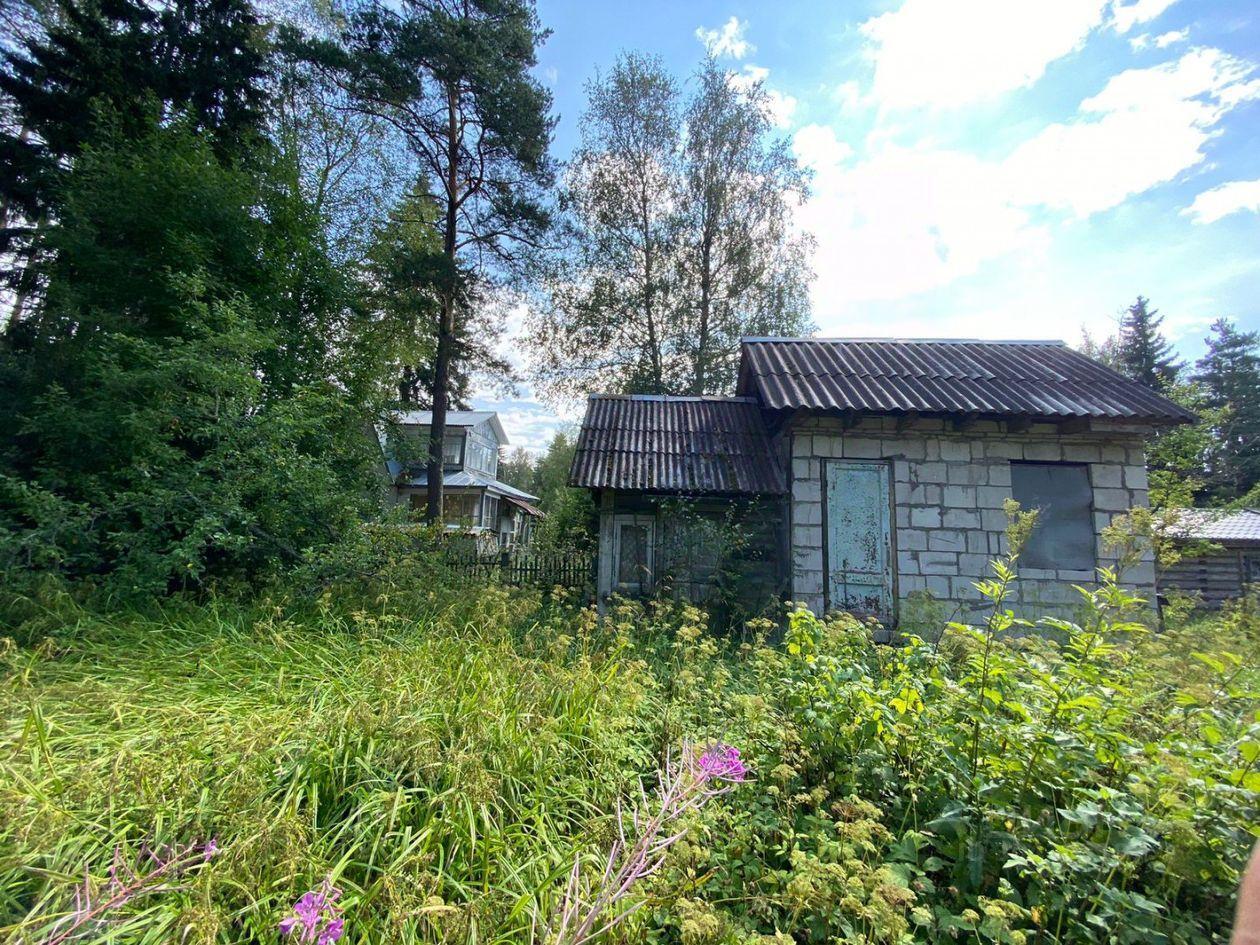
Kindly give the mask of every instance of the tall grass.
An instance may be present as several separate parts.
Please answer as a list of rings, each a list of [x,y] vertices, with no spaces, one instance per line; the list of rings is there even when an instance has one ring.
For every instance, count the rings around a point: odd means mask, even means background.
[[[222,852],[177,890],[139,904],[119,941],[276,941],[275,925],[297,895],[328,875],[347,891],[344,903],[358,930],[373,929],[379,940],[490,942],[522,938],[531,923],[534,903],[571,864],[575,834],[588,829],[653,759],[646,748],[650,703],[636,669],[612,661],[550,660],[529,647],[532,604],[488,590],[467,602],[431,606],[419,613],[311,611],[287,618],[280,609],[223,607],[109,619],[77,612],[72,629],[31,648],[7,648],[0,700],[0,937],[34,942],[70,905],[70,893],[85,869],[103,876],[115,848],[215,836]]]

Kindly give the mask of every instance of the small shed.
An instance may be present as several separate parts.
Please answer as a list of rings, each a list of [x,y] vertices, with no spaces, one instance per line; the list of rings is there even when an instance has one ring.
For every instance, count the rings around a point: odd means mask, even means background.
[[[991,574],[990,561],[1006,551],[1004,503],[1011,499],[1042,514],[1022,557],[1015,605],[1030,616],[1073,613],[1081,600],[1074,586],[1094,580],[1097,567],[1116,564],[1103,533],[1116,517],[1148,502],[1144,441],[1161,428],[1195,419],[1187,410],[1059,342],[889,339],[744,338],[735,397],[592,396],[579,436],[570,483],[594,491],[600,509],[599,592],[641,594],[669,588],[704,600],[706,580],[737,581],[740,590],[771,587],[820,614],[838,609],[879,618],[887,627],[933,613],[969,619],[986,608],[975,583]],[[1125,584],[1154,603],[1155,565],[1149,557],[1125,573]],[[691,510],[713,525],[706,539],[678,509]],[[717,524],[735,525],[740,541],[725,541]]]
[[[1244,508],[1236,510],[1186,509],[1181,511],[1173,532],[1174,541],[1191,546],[1176,563],[1163,570],[1159,576],[1160,593],[1173,591],[1200,596],[1205,607],[1218,608],[1226,601],[1242,597],[1249,586],[1260,586],[1260,508]]]
[[[612,593],[641,595],[666,585],[677,594],[712,608],[736,603],[748,611],[779,598],[786,586],[787,570],[780,552],[785,546],[785,477],[756,399],[651,395],[592,395],[580,432],[570,482],[592,490],[599,512],[598,590],[601,599]]]

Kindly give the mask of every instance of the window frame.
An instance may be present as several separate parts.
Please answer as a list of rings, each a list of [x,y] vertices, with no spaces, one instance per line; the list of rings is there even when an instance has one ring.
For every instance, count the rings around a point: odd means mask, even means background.
[[[1039,547],[1050,533],[1043,530],[1043,525],[1064,528],[1068,518],[1059,516],[1041,515],[1021,554],[1020,563],[1026,568],[1039,570],[1094,571],[1098,565],[1098,533],[1095,516],[1092,463],[1076,462],[1011,460],[1011,494],[1024,511],[1040,510],[1044,512],[1053,507],[1048,499],[1042,495],[1035,503],[1017,494],[1018,482],[1017,469],[1069,470],[1080,471],[1083,475],[1085,505],[1079,525],[1072,526],[1081,528],[1082,554],[1080,558],[1065,558],[1062,551],[1046,550]],[[1084,541],[1087,532],[1089,541]]]

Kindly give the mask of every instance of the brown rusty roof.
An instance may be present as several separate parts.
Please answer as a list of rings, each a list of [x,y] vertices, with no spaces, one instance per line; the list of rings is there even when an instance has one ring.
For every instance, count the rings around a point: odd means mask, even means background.
[[[570,473],[570,485],[581,487],[692,493],[783,493],[784,477],[770,445],[757,401],[752,398],[680,397],[651,395],[593,396],[589,399]]]
[[[1056,418],[1108,418],[1155,424],[1193,422],[1194,415],[1141,384],[1128,379],[1058,341],[907,340],[807,339],[744,339],[737,394],[759,396],[766,407],[776,409],[852,410],[881,413],[962,414]]]

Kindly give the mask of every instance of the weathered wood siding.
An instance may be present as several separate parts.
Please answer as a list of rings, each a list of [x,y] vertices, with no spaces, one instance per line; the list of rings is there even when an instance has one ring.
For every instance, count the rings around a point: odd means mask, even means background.
[[[1236,599],[1242,595],[1244,584],[1244,553],[1238,549],[1226,549],[1219,552],[1184,557],[1174,565],[1162,571],[1159,577],[1159,586],[1162,593],[1172,590],[1201,596],[1204,606],[1218,608],[1227,600]]]

